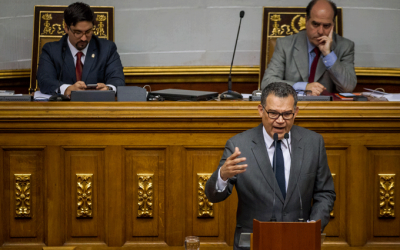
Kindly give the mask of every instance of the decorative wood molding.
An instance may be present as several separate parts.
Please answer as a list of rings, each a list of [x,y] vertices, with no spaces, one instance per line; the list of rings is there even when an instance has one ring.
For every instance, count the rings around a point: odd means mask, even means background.
[[[336,182],[336,174],[333,173],[331,174],[333,179],[334,185],[336,187],[337,187]],[[334,218],[335,216],[334,211],[334,207],[330,213],[330,218]]]
[[[154,198],[153,185],[153,174],[138,174],[138,213],[137,217],[140,218],[153,218],[153,202]]]
[[[219,131],[223,133],[232,132],[241,132],[249,128],[256,126],[261,122],[257,108],[258,102],[240,101],[233,102],[225,101],[207,102],[115,102],[111,103],[95,102],[89,104],[77,102],[70,102],[66,105],[62,103],[40,102],[0,102],[0,129],[5,133],[31,132],[37,133],[50,131],[54,133],[63,132],[71,132],[77,129],[83,133],[90,132],[152,132],[156,131],[171,132]],[[298,102],[300,111],[295,121],[296,125],[303,126],[321,133],[326,132],[343,133],[344,131],[361,133],[379,129],[380,133],[393,132],[398,132],[400,125],[400,102],[352,102],[339,101],[335,102]],[[117,121],[118,127],[114,126]]]
[[[93,200],[92,196],[93,192],[93,174],[76,174],[77,178],[77,218],[92,218],[93,216]]]
[[[166,66],[162,67],[124,67],[124,76],[146,76],[153,75],[151,76],[158,75],[206,75],[225,74],[229,74],[230,66]],[[233,66],[232,70],[232,74],[258,74],[259,70],[259,66]]]
[[[199,174],[198,172],[197,176],[198,184],[198,213],[197,217],[201,217],[212,218],[214,217],[214,210],[213,203],[209,201],[205,194],[205,186],[207,181],[211,176],[211,174]]]
[[[379,208],[380,208],[378,217],[383,218],[381,217],[388,218],[395,218],[395,199],[394,201],[395,195],[395,174],[379,174]]]
[[[395,77],[399,77],[400,75],[400,68],[387,68],[367,67],[355,67],[355,71],[357,76],[380,76]]]
[[[173,76],[204,75],[202,76],[213,75],[225,75],[229,74],[230,66],[165,66],[161,67],[124,67],[124,76],[161,76],[165,75],[169,76]],[[377,76],[400,77],[400,68],[388,68],[366,67],[355,67],[356,75],[359,76]],[[20,69],[18,70],[0,70],[0,79],[25,78],[30,78],[30,69]],[[259,74],[259,65],[255,66],[234,66],[232,70],[232,74],[257,75]]]
[[[23,78],[29,78],[30,76],[30,69],[23,69],[19,70],[0,70],[0,79],[6,79]]]
[[[14,174],[15,178],[15,187],[16,211],[15,217],[18,218],[30,218],[32,217],[31,212],[31,195],[30,197],[31,191],[31,174]]]

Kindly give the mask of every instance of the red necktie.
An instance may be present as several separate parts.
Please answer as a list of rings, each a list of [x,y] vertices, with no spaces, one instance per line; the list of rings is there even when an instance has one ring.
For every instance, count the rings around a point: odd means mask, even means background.
[[[313,61],[311,66],[310,73],[309,77],[308,82],[311,83],[315,81],[315,74],[317,66],[320,56],[320,51],[317,46],[316,48],[315,46],[314,51],[316,55]]]
[[[84,54],[81,52],[79,52],[75,55],[77,55],[76,68],[76,77],[77,81],[81,81],[82,79],[82,73],[83,65],[81,61],[81,56]]]

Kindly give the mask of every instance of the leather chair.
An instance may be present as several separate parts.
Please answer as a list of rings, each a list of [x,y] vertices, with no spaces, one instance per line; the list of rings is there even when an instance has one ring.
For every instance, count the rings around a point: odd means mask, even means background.
[[[277,38],[283,37],[295,34],[302,30],[305,30],[306,26],[306,7],[263,7],[262,30],[260,62],[260,68],[258,89],[260,89],[260,85],[267,67],[273,55]],[[342,36],[343,34],[342,8],[338,8],[338,14],[335,21],[335,32]]]
[[[45,43],[50,42],[57,41],[65,34],[64,29],[64,11],[68,6],[44,6],[38,5],[34,7],[34,21],[33,30],[32,53],[30,81],[29,94],[39,90],[37,85],[36,76],[40,54]],[[100,38],[102,38],[114,41],[114,7],[104,6],[91,6],[94,12],[95,16],[94,34]]]

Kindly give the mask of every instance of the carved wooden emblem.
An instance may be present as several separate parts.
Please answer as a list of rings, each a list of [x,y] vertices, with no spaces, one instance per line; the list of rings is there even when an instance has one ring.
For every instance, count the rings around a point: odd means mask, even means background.
[[[153,198],[154,200],[153,193],[153,174],[138,174],[138,213],[137,217],[143,217],[152,218],[153,216]]]
[[[93,182],[93,174],[77,174],[77,217],[80,218],[92,218],[93,216],[93,202],[92,198]]]
[[[207,181],[211,176],[211,174],[197,174],[198,184],[198,216],[196,217],[214,217],[214,213],[213,204],[208,199],[205,194],[205,186]]]
[[[395,188],[395,174],[379,174],[379,206],[380,208],[379,213],[379,217],[394,218],[395,216],[395,202],[394,198]]]
[[[31,189],[31,185],[30,180],[31,174],[15,174],[15,184],[16,190],[15,188],[16,209],[16,213],[15,217],[31,218],[31,199],[30,195]]]

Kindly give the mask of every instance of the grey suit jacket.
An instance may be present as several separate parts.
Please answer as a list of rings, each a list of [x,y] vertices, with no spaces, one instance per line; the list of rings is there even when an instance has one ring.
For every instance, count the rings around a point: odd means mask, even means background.
[[[259,126],[237,135],[228,140],[218,168],[206,183],[206,194],[209,200],[214,203],[222,201],[228,198],[235,185],[238,196],[237,221],[234,243],[234,249],[240,249],[238,245],[240,234],[244,232],[252,232],[253,224],[253,219],[264,221],[270,221],[272,214],[275,184],[275,214],[278,221],[294,222],[298,220],[300,213],[300,200],[298,188],[300,189],[303,207],[303,219],[308,220],[321,220],[321,232],[330,220],[330,212],[333,208],[336,197],[333,181],[327,162],[327,158],[324,143],[322,136],[314,132],[294,125],[291,130],[292,144],[291,151],[292,157],[290,174],[287,191],[286,199],[284,200],[273,172],[265,145],[262,130],[264,125],[260,124]],[[246,157],[246,161],[241,164],[248,164],[246,172],[237,175],[229,179],[228,185],[222,193],[215,190],[218,177],[218,170],[229,156],[234,152],[235,147],[239,147],[241,153],[240,157]]]
[[[43,46],[42,52],[40,56],[37,75],[38,84],[41,92],[48,94],[54,94],[60,85],[67,84],[73,85],[76,81],[76,77],[74,59],[67,43],[68,35],[64,35],[59,41],[47,43]],[[101,39],[93,35],[88,48],[82,72],[82,81],[86,84],[92,84],[103,83],[118,86],[124,86],[125,84],[123,69],[121,62],[115,43],[105,39]],[[61,81],[58,80],[61,74]]]
[[[261,85],[262,88],[273,82],[285,82],[292,85],[297,82],[308,82],[309,72],[309,67],[307,45],[307,36],[305,30],[293,35],[277,39],[275,50],[267,69],[266,70]],[[315,76],[315,81],[320,83],[326,87],[328,92],[332,93],[337,92],[352,92],[356,86],[357,82],[354,66],[354,42],[333,33],[332,51],[334,51],[338,59],[328,71],[321,58],[319,59]]]

